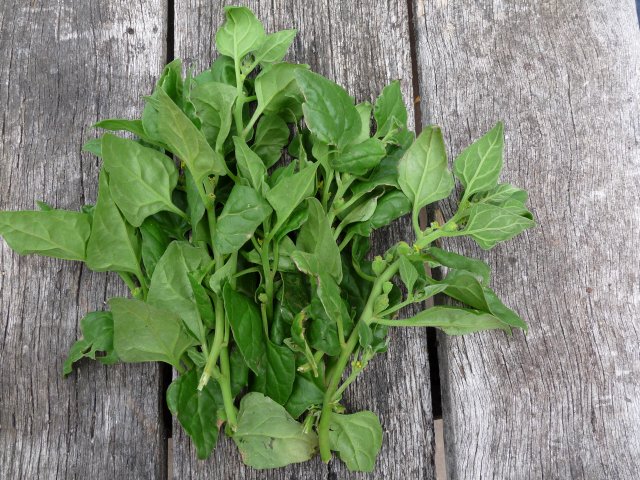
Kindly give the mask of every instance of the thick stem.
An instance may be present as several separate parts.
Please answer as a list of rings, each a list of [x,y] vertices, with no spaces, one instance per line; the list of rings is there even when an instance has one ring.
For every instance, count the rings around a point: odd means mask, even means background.
[[[329,383],[325,392],[318,430],[319,446],[321,457],[324,462],[328,462],[331,458],[331,452],[329,440],[329,429],[335,395],[340,381],[343,375],[349,359],[358,343],[359,338],[358,329],[358,325],[356,325],[342,350],[337,362],[333,367],[330,376]],[[368,325],[373,319],[373,306],[376,299],[382,292],[383,284],[388,281],[397,273],[399,266],[399,262],[397,261],[387,267],[387,268],[375,281],[366,304],[360,317],[358,323],[363,322]]]
[[[220,361],[221,375],[218,381],[221,389],[225,411],[227,417],[227,421],[232,430],[235,431],[237,424],[236,408],[233,402],[234,401],[230,385],[231,376],[229,358],[228,347],[224,346],[221,351],[220,356]]]

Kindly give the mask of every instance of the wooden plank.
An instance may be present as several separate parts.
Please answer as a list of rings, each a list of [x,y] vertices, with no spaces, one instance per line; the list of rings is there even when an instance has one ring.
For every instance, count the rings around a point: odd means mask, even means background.
[[[253,471],[242,466],[235,446],[227,440],[221,442],[210,461],[197,461],[192,447],[178,425],[174,425],[174,443],[173,464],[176,478],[275,479],[395,478],[426,479],[434,477],[433,453],[434,449],[428,362],[425,331],[394,332],[389,353],[376,359],[356,384],[349,389],[346,402],[350,410],[370,409],[379,414],[385,431],[383,448],[375,471],[372,475],[350,474],[338,460],[325,467],[317,457],[313,462],[267,473]],[[325,3],[281,1],[251,1],[244,3],[254,10],[269,31],[285,28],[298,28],[299,32],[289,59],[309,64],[315,70],[345,86],[358,101],[374,99],[383,86],[393,79],[400,78],[406,101],[412,98],[412,81],[407,8],[405,2],[330,1]],[[222,5],[200,0],[176,3],[175,44],[176,56],[205,69],[216,55],[212,37],[223,19]],[[392,242],[407,238],[411,223],[405,220],[376,238],[374,250],[381,253]]]
[[[445,440],[450,478],[602,478],[633,479],[640,470],[640,356],[638,251],[640,246],[640,213],[638,209],[640,142],[639,88],[640,38],[633,2],[588,1],[557,1],[427,2],[415,1],[420,90],[424,121],[442,125],[452,156],[502,118],[506,123],[506,154],[504,179],[529,190],[539,227],[487,254],[466,241],[447,242],[446,247],[486,259],[493,265],[494,285],[507,304],[522,313],[531,326],[529,334],[516,333],[512,339],[492,332],[456,339],[442,339]],[[450,205],[444,205],[445,215],[451,214]]]
[[[160,422],[160,378],[158,365],[105,367],[95,362],[85,362],[67,379],[62,379],[62,364],[69,348],[78,336],[78,322],[85,312],[104,308],[104,300],[127,292],[117,277],[91,273],[79,264],[36,257],[19,257],[0,241],[0,365],[0,479],[70,478],[166,478],[166,445],[164,428]],[[0,3],[0,103],[4,106],[0,115],[0,209],[32,209],[39,198],[59,208],[76,209],[95,200],[99,163],[95,157],[81,152],[81,143],[95,135],[90,125],[100,119],[115,116],[133,117],[141,113],[141,96],[150,91],[165,59],[166,19],[162,0],[118,1],[95,1],[51,0],[43,2],[8,1]]]

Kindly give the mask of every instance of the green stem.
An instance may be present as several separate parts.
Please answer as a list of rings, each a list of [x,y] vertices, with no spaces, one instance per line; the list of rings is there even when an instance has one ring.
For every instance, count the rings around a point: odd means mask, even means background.
[[[329,428],[331,420],[334,398],[340,381],[343,375],[349,359],[358,343],[359,339],[357,324],[351,334],[346,344],[342,349],[339,357],[331,372],[329,382],[324,397],[318,429],[319,446],[321,457],[324,462],[328,462],[331,458],[331,452],[329,440]],[[388,281],[397,273],[399,266],[399,261],[396,261],[387,267],[387,268],[375,281],[366,304],[360,317],[359,322],[363,322],[368,325],[373,319],[373,306],[376,299],[382,292],[382,287],[384,283]]]
[[[235,122],[236,130],[239,133],[243,131],[242,111],[244,106],[244,78],[241,73],[240,68],[240,60],[236,58],[234,66],[235,66],[235,74],[236,80],[237,96],[234,111],[234,118]]]
[[[118,274],[125,283],[129,289],[133,297],[137,299],[143,299],[142,295],[143,293],[141,288],[136,285],[130,273],[126,272],[118,272]]]
[[[228,349],[225,345],[220,354],[220,361],[221,375],[218,380],[221,390],[227,421],[232,431],[236,431],[237,423],[236,410],[230,384],[231,375]]]

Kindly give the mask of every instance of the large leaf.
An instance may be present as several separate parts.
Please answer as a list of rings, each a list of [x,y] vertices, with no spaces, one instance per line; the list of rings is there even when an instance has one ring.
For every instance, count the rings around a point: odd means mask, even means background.
[[[102,170],[99,177],[99,192],[93,215],[91,233],[87,243],[86,262],[88,267],[95,271],[120,271],[141,274],[140,261],[140,241],[133,227],[124,220],[111,196],[106,172]]]
[[[109,134],[104,134],[102,142],[102,151],[105,169],[109,176],[109,190],[113,199],[128,222],[135,227],[139,227],[146,218],[155,213],[165,210],[181,214],[182,212],[173,204],[171,194],[176,185],[178,178],[178,172],[170,158],[154,149],[143,146],[132,140],[122,138]]]
[[[378,139],[374,138],[370,138],[358,144],[349,145],[341,152],[335,155],[330,156],[330,163],[331,167],[338,171],[353,174],[351,175],[361,176],[378,165],[386,153],[385,145]]]
[[[176,155],[184,162],[196,181],[202,181],[205,176],[210,174],[225,175],[226,171],[223,157],[212,149],[204,135],[162,89],[157,89],[151,97],[147,97],[147,104],[143,113],[143,127],[150,137],[166,146],[166,148]]]
[[[338,452],[340,459],[344,461],[350,471],[372,472],[375,466],[375,461],[382,444],[382,429],[379,419],[372,411],[362,411],[357,413],[348,415],[332,413],[329,429],[329,437],[331,449]]]
[[[387,321],[385,324],[396,326],[427,327],[433,327],[441,329],[445,333],[451,335],[460,335],[472,333],[485,330],[500,329],[508,333],[511,333],[510,327],[492,314],[470,309],[463,309],[458,307],[436,306],[427,309],[410,318]]]
[[[315,193],[315,185],[317,164],[313,164],[296,173],[291,176],[284,178],[278,183],[266,194],[266,198],[273,208],[277,217],[277,226],[272,230],[277,231],[279,227],[283,225],[290,215],[303,200],[311,196]]]
[[[194,368],[174,379],[168,388],[166,394],[167,405],[172,414],[176,417],[195,445],[199,459],[207,459],[217,444],[218,434],[218,409],[222,408],[220,387],[217,382],[209,382],[202,390],[198,390],[198,386],[201,372]]]
[[[318,442],[316,434],[312,431],[305,431],[303,425],[293,419],[283,407],[268,397],[256,392],[252,392],[244,396],[240,404],[237,429],[233,436],[234,441],[240,450],[242,458],[245,464],[257,469],[278,468],[289,464],[307,461],[315,454]]]
[[[259,376],[264,371],[266,360],[266,345],[261,316],[260,312],[256,304],[249,298],[233,289],[229,283],[226,283],[223,288],[223,294],[226,318],[231,327],[236,344],[243,356],[248,367]]]
[[[114,329],[114,348],[119,359],[125,362],[147,362],[160,361],[168,363],[180,369],[180,358],[187,348],[193,345],[193,341],[182,326],[182,322],[176,314],[135,299],[114,298],[108,301],[113,315]]]
[[[426,251],[430,261],[446,267],[458,270],[465,270],[473,274],[484,285],[488,284],[490,277],[490,267],[484,261],[467,257],[453,252],[446,251],[436,247],[431,247]]]
[[[288,347],[277,345],[270,341],[267,341],[266,350],[266,362],[263,373],[257,375],[254,385],[255,390],[265,394],[280,404],[285,405],[292,391],[296,371],[295,358],[294,353]]]
[[[257,49],[262,45],[266,38],[263,25],[255,16],[252,11],[245,7],[227,6],[225,10],[226,21],[217,32],[215,37],[217,50],[222,54],[233,58],[240,62],[246,54]]]
[[[447,167],[447,161],[444,143],[441,131],[439,127],[430,126],[423,130],[416,140],[399,161],[398,168],[399,175],[398,180],[400,187],[407,197],[412,201],[414,214],[424,206],[447,197],[451,192],[454,186],[453,178]]]
[[[399,127],[406,127],[408,115],[406,107],[404,103],[400,87],[400,81],[394,80],[382,90],[381,94],[376,100],[373,113],[377,125],[376,136],[382,138],[394,128]]]
[[[503,142],[503,123],[499,122],[495,127],[464,150],[454,161],[454,172],[465,188],[464,199],[475,193],[489,190],[495,187],[502,168]]]
[[[147,300],[150,304],[167,311],[172,312],[180,317],[191,333],[203,344],[206,340],[204,326],[195,296],[189,274],[208,265],[211,260],[206,248],[195,247],[187,242],[174,241],[169,246],[156,265],[150,284]]]
[[[480,247],[486,250],[490,249],[498,243],[512,238],[526,229],[534,226],[535,222],[531,218],[512,212],[507,209],[492,205],[480,203],[472,206],[469,211],[469,216],[466,227],[460,232],[473,238]]]
[[[89,312],[80,322],[82,334],[82,338],[76,341],[70,350],[68,356],[63,365],[63,375],[67,375],[71,373],[73,364],[83,358],[88,358],[97,360],[106,365],[115,363],[119,360],[114,351],[113,344],[113,318],[111,312],[105,311]],[[100,356],[95,355],[99,352],[104,354]]]
[[[282,150],[287,143],[290,135],[289,129],[285,121],[277,115],[263,115],[257,125],[254,142],[251,148],[262,160],[267,168],[273,166],[281,157]]]
[[[334,145],[340,149],[354,142],[361,130],[361,119],[352,99],[342,87],[315,73],[305,70],[299,70],[296,74],[297,81],[305,98],[303,109],[306,125],[320,140],[330,145]]]
[[[256,229],[270,214],[272,210],[269,204],[251,187],[236,184],[233,188],[218,219],[215,232],[214,245],[221,254],[233,253],[242,247],[253,235]]]
[[[259,113],[268,114],[276,114],[282,117],[286,121],[295,122],[301,117],[302,111],[301,105],[303,98],[295,79],[295,72],[309,68],[305,65],[283,63],[277,63],[266,68],[255,78],[255,90],[258,104],[257,109]]]
[[[190,97],[195,106],[197,114],[202,122],[202,131],[210,145],[218,152],[222,154],[222,147],[229,133],[232,121],[232,111],[237,95],[237,88],[222,83],[214,82],[208,82],[196,86],[191,92]]]
[[[20,211],[0,212],[0,234],[11,248],[19,254],[37,254],[69,260],[85,261],[86,244],[90,234],[90,218],[88,214],[61,210],[51,210],[47,211]]]

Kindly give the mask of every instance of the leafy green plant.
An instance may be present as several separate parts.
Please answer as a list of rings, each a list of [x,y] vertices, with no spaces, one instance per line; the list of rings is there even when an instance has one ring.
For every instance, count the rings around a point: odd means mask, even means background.
[[[407,129],[407,113],[397,81],[387,86],[373,104],[356,104],[343,88],[300,65],[281,61],[296,34],[292,29],[268,34],[249,9],[230,6],[215,42],[220,55],[208,71],[184,77],[179,59],[167,65],[138,120],[110,119],[96,125],[107,132],[84,147],[102,159],[97,203],[78,212],[57,210],[43,204],[40,211],[0,212],[0,234],[16,252],[83,261],[94,271],[116,271],[129,286],[133,298],[112,298],[107,311],[90,312],[81,322],[83,337],[73,345],[63,370],[68,375],[74,363],[86,356],[104,363],[165,361],[178,372],[167,392],[167,405],[193,440],[200,458],[208,458],[216,444],[221,424],[240,449],[245,463],[256,468],[273,468],[307,460],[319,450],[323,461],[329,461],[334,450],[350,470],[371,471],[382,444],[382,428],[376,415],[369,411],[346,414],[341,395],[375,355],[386,351],[388,327],[430,325],[452,335],[497,329],[510,333],[512,328],[526,329],[526,324],[489,288],[490,272],[485,262],[442,250],[434,242],[443,237],[469,236],[486,250],[534,225],[525,191],[498,181],[502,167],[503,127],[500,123],[456,157],[451,175],[440,128],[428,125],[417,138]],[[369,236],[407,213],[411,215],[416,236],[370,258]],[[442,225],[434,222],[424,230],[418,221],[421,209],[452,195],[456,176],[463,188],[456,213]],[[441,293],[465,306],[433,306],[410,318],[397,318],[403,307],[421,302]],[[443,279],[432,278],[424,265],[447,268]],[[109,132],[128,132],[127,139]]]

